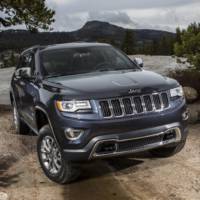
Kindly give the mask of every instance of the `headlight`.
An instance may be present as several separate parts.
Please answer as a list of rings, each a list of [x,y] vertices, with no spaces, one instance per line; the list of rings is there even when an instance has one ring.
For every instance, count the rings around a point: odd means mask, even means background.
[[[56,105],[59,111],[64,112],[71,112],[84,111],[82,112],[86,111],[91,110],[91,106],[90,101],[86,100],[72,100],[70,101],[56,101]]]
[[[181,86],[170,90],[170,96],[173,97],[183,97],[184,95],[183,89]]]

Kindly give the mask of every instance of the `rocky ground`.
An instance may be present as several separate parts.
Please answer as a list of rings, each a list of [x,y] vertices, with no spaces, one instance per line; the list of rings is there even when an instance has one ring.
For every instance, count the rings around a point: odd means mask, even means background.
[[[171,70],[178,69],[185,69],[191,66],[190,65],[190,64],[186,62],[185,58],[179,58],[179,61],[181,61],[181,62],[177,62],[177,58],[176,57],[168,56],[159,56],[141,55],[136,55],[134,56],[129,56],[132,58],[137,57],[142,58],[142,59],[144,63],[144,69],[147,70],[153,71],[164,75],[169,74],[167,73]]]
[[[165,159],[154,159],[148,154],[144,154],[136,155],[131,157],[100,161],[99,160],[81,165],[82,174],[79,180],[69,185],[61,186],[51,182],[44,175],[40,168],[35,151],[36,136],[16,136],[12,126],[12,119],[10,111],[0,110],[0,148],[1,152],[0,157],[0,200],[41,200],[45,199],[52,200],[61,200],[67,199],[71,200],[86,199],[108,200],[106,199],[149,200],[200,200],[200,141],[199,139],[200,125],[196,125],[190,126],[190,132],[187,144],[183,151],[177,155],[173,157]]]
[[[9,94],[10,80],[14,70],[14,68],[6,68],[4,69],[0,69],[0,105],[4,104],[3,105],[11,103],[9,101]]]

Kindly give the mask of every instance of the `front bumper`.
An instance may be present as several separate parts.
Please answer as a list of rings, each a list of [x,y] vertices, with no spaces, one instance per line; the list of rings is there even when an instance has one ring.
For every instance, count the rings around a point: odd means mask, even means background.
[[[104,120],[86,120],[69,118],[57,112],[53,113],[52,117],[50,116],[51,119],[55,119],[52,122],[52,126],[57,140],[63,152],[64,157],[68,160],[76,161],[87,160],[99,157],[115,156],[127,154],[146,150],[167,145],[175,145],[182,140],[185,140],[187,136],[187,120],[183,120],[183,114],[187,109],[184,101],[182,101],[173,106],[169,109],[165,111],[161,112],[148,114],[127,118]],[[117,146],[125,141],[134,141],[140,138],[151,138],[157,135],[164,135],[168,131],[174,129],[179,131],[178,136],[172,140],[166,141],[157,141],[146,145],[142,145],[138,148],[131,148],[128,150],[118,151],[118,149],[106,155],[102,154],[98,155],[96,152],[97,147],[103,142],[114,142]],[[64,130],[69,127],[86,130],[83,136],[77,140],[72,141],[67,140],[64,134]]]
[[[165,126],[157,127],[140,131],[135,131],[131,133],[132,137],[131,138],[129,133],[123,134],[127,139],[121,139],[120,134],[118,134],[99,136],[94,138],[82,149],[65,149],[64,151],[64,155],[66,159],[75,161],[80,160],[88,160],[98,158],[110,157],[124,155],[131,154],[139,152],[146,151],[151,149],[169,145],[174,146],[179,142],[181,142],[181,140],[185,140],[187,136],[187,129],[181,130],[180,124],[176,123],[172,124],[166,125]],[[108,143],[109,142],[111,142],[116,145],[116,149],[105,153],[97,153],[97,150],[100,145]],[[174,130],[176,134],[175,133],[175,137],[168,140],[163,140],[164,135],[168,133],[168,132]],[[133,142],[131,148],[130,146],[130,142],[143,140],[143,142],[145,138],[145,145],[144,143],[139,146],[135,147],[133,146]],[[129,142],[129,146],[125,149],[118,149],[120,143],[121,144],[126,142]],[[150,132],[155,132],[152,134],[146,134],[146,136],[136,137],[133,136],[139,133],[152,133]],[[155,137],[159,138],[159,142],[158,140],[154,142],[153,142],[153,138],[156,138]],[[152,141],[152,143],[148,141],[146,140]]]
[[[90,159],[101,157],[107,157],[116,156],[133,153],[144,151],[151,149],[156,148],[163,146],[180,142],[182,137],[181,131],[179,127],[174,127],[172,128],[168,128],[166,131],[142,137],[132,138],[124,140],[112,139],[98,140],[95,144],[90,154]],[[104,150],[103,152],[101,151]]]

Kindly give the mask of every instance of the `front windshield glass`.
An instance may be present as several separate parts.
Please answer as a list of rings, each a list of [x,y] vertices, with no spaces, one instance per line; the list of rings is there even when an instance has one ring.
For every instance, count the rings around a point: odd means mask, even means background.
[[[139,70],[139,68],[129,59],[122,53],[116,49],[110,46],[98,46],[94,47],[90,47],[70,48],[51,50],[45,50],[40,53],[40,60],[43,71],[44,77],[50,77],[70,75],[86,73],[90,73],[98,71],[105,71],[128,70]]]

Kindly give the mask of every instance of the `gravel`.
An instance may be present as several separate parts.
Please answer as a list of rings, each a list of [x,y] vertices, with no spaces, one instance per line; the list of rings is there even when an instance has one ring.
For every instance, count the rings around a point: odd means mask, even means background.
[[[196,125],[190,126],[190,132],[186,146],[180,153],[173,157],[165,159],[154,159],[148,153],[144,153],[124,158],[118,158],[106,160],[98,160],[80,165],[82,172],[79,180],[69,185],[61,186],[51,182],[46,178],[39,165],[37,158],[36,149],[35,147],[37,136],[22,136],[16,135],[12,125],[12,117],[10,111],[0,111],[0,156],[0,193],[7,194],[8,200],[41,200],[45,199],[52,200],[65,200],[63,199],[73,200],[85,199],[108,200],[114,199],[133,200],[200,200],[200,144],[199,135],[200,125]]]

